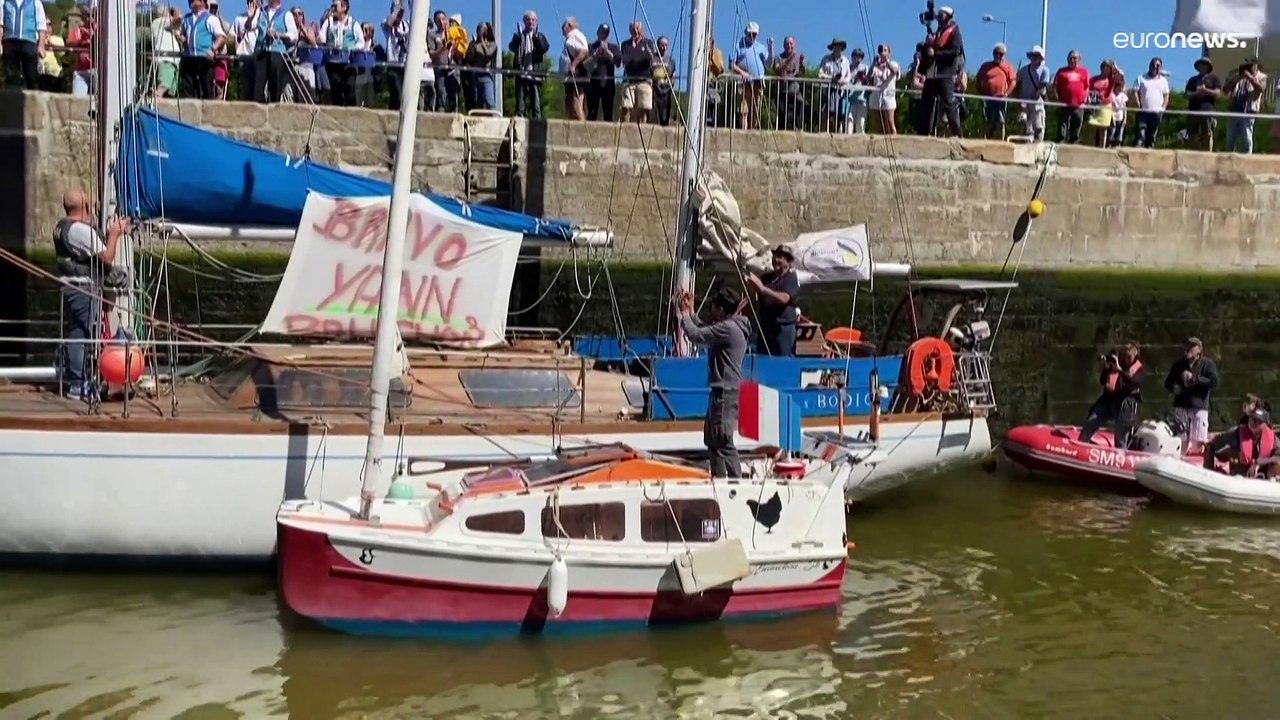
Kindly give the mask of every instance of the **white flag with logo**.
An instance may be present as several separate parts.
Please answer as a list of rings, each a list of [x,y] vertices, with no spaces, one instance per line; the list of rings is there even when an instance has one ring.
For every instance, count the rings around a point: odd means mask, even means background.
[[[863,281],[872,277],[872,266],[865,224],[848,227],[802,234],[789,246],[795,258],[794,267],[800,284]]]
[[[1190,33],[1229,33],[1245,37],[1263,37],[1280,32],[1280,0],[1178,0],[1174,22],[1173,32]]]

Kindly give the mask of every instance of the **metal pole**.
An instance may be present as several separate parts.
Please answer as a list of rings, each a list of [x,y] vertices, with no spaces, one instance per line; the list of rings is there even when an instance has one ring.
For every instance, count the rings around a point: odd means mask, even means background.
[[[1049,0],[1042,0],[1042,20],[1041,41],[1040,43],[1041,47],[1045,49],[1046,57],[1048,57],[1047,40],[1049,5]]]
[[[430,0],[416,0],[412,2],[409,28],[409,43],[402,84],[400,119],[393,170],[393,187],[387,221],[387,239],[384,253],[377,326],[371,372],[368,435],[362,475],[360,518],[368,519],[381,474],[387,406],[393,366],[398,356],[399,335],[397,324],[405,239],[409,217],[410,189],[421,81],[426,54],[426,33],[430,10]]]
[[[98,8],[99,36],[96,43],[97,57],[95,66],[100,69],[96,91],[98,162],[96,170],[99,232],[105,239],[111,219],[116,215],[119,202],[115,174],[123,117],[127,106],[132,102],[137,88],[136,11],[134,3],[120,0],[101,0]],[[115,264],[127,272],[132,287],[134,283],[134,248],[127,236],[119,245]],[[131,291],[122,294],[114,301],[117,310],[114,314],[117,324],[127,324],[133,333],[132,321],[133,300]]]
[[[1001,21],[1002,29],[1002,39],[1001,44],[1007,46],[1007,24],[1005,21]]]
[[[501,21],[502,5],[501,0],[492,0],[492,24],[497,51],[495,59],[496,76],[495,81],[495,100],[496,110],[500,115],[504,114],[503,93],[505,81],[505,76],[502,71],[505,46],[504,44]]]
[[[681,199],[677,223],[675,265],[673,276],[675,291],[691,292],[694,284],[694,264],[698,243],[696,209],[694,202],[695,184],[700,180],[700,168],[706,122],[706,97],[708,60],[707,39],[710,33],[710,14],[708,10],[708,0],[693,0],[690,24],[689,83],[687,90],[688,103],[684,139],[684,155],[680,181]],[[677,355],[689,356],[692,351],[686,338],[678,336]]]

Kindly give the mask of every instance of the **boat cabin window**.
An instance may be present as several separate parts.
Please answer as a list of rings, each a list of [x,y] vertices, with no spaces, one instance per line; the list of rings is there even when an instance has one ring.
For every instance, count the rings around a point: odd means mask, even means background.
[[[559,506],[559,525],[557,525],[555,508],[549,506],[543,508],[541,518],[542,530],[544,537],[608,541],[622,541],[625,537],[625,504],[620,502],[590,504],[564,505]]]
[[[535,369],[474,369],[459,371],[459,379],[473,405],[479,408],[528,408],[551,409],[574,408],[581,406],[581,397],[577,387],[566,374],[557,370]]]
[[[645,503],[640,506],[641,535],[642,541],[655,543],[714,542],[721,537],[721,515],[718,503],[711,499],[692,499],[655,503]]]
[[[465,519],[465,528],[469,531],[514,535],[522,535],[525,530],[525,512],[518,510],[473,515]]]

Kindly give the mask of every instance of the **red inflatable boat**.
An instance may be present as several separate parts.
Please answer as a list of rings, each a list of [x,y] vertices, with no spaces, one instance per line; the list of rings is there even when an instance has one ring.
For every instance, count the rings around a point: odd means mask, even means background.
[[[1142,492],[1135,476],[1136,465],[1144,459],[1157,455],[1178,456],[1195,463],[1201,462],[1201,456],[1181,456],[1181,441],[1164,422],[1151,421],[1142,423],[1136,431],[1132,449],[1115,449],[1113,433],[1106,429],[1095,433],[1090,443],[1079,443],[1080,427],[1047,425],[1019,426],[1009,431],[1002,445],[1005,455],[1012,461],[1030,470],[1048,472],[1080,480],[1097,482]]]

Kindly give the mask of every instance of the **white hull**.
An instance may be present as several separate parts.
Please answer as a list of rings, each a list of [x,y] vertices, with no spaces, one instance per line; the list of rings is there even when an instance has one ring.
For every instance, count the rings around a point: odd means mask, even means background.
[[[1144,461],[1137,466],[1136,475],[1138,482],[1148,489],[1182,504],[1228,512],[1250,514],[1280,514],[1280,482],[1227,475],[1172,458],[1158,457]]]
[[[284,499],[339,499],[358,494],[365,441],[364,436],[323,436],[323,430],[304,427],[292,435],[223,435],[0,430],[0,555],[111,556],[146,558],[201,558],[246,561],[265,560],[273,554],[276,542],[275,514]],[[980,419],[882,424],[883,460],[853,468],[845,483],[847,497],[858,499],[903,484],[914,474],[935,470],[943,464],[980,457],[991,450],[987,421]],[[556,447],[623,442],[641,451],[666,452],[703,447],[700,432],[635,432],[586,437],[533,435],[487,437],[479,435],[404,437],[402,455],[484,459],[551,455]],[[388,438],[388,452],[393,455],[399,439]],[[849,425],[852,434],[866,425]]]

